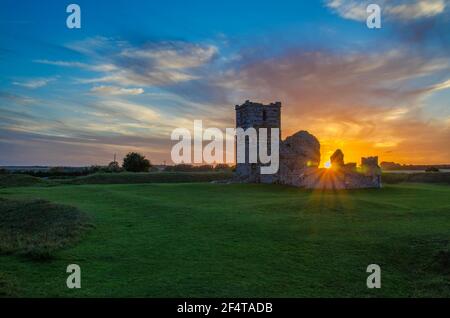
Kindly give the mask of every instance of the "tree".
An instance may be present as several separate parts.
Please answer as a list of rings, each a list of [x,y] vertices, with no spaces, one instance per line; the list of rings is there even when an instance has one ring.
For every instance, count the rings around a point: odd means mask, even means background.
[[[137,172],[147,172],[151,166],[151,164],[149,160],[145,158],[145,156],[135,152],[130,152],[124,157],[122,166],[126,171]]]
[[[113,161],[109,163],[107,169],[108,172],[120,172],[121,170],[121,169],[117,161]]]

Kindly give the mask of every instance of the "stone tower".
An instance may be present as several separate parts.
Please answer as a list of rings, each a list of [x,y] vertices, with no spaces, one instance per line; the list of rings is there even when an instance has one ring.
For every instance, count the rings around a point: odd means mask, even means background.
[[[277,102],[266,105],[259,103],[255,103],[247,100],[243,105],[236,105],[236,128],[241,128],[246,129],[252,127],[258,131],[259,128],[267,128],[268,150],[270,152],[271,128],[279,128],[279,139],[281,143],[281,102]],[[260,174],[260,163],[249,163],[248,157],[249,149],[248,141],[247,138],[245,147],[246,153],[246,163],[237,163],[236,168],[236,172],[239,177],[240,178],[250,182],[257,182],[272,183],[275,176]]]

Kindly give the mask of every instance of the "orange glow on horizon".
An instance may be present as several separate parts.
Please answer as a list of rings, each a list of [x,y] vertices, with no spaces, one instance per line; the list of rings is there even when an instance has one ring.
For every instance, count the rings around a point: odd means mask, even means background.
[[[394,162],[400,164],[424,165],[445,164],[450,163],[450,153],[448,147],[444,149],[438,145],[445,143],[445,134],[450,127],[450,121],[441,124],[436,123],[436,128],[432,131],[429,126],[421,127],[420,133],[422,137],[410,138],[410,125],[396,126],[390,121],[386,123],[377,117],[372,121],[366,119],[359,121],[351,117],[351,114],[337,114],[338,118],[322,119],[326,114],[299,116],[294,110],[289,115],[283,112],[282,123],[282,139],[292,135],[301,130],[305,130],[316,137],[320,143],[320,167],[325,167],[325,163],[337,149],[341,149],[344,154],[344,162],[361,165],[361,157],[378,156],[378,162]]]

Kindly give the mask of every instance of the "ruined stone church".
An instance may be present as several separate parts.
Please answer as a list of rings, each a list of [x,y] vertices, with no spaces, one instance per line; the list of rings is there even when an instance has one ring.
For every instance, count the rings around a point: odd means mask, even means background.
[[[278,128],[280,134],[279,157],[279,171],[274,174],[260,174],[261,163],[250,163],[237,163],[235,177],[242,182],[265,183],[276,183],[314,189],[345,189],[368,188],[381,188],[381,170],[378,164],[378,157],[361,158],[361,167],[358,169],[356,163],[345,163],[342,151],[338,149],[331,157],[331,169],[319,168],[321,158],[319,141],[315,136],[305,131],[300,131],[282,141],[281,140],[281,103],[277,102],[266,105],[247,101],[243,104],[235,106],[236,116],[236,128],[246,129],[252,127],[258,131],[259,128],[268,128],[269,133],[271,128]],[[248,144],[246,144],[246,155],[249,151]],[[270,143],[270,136],[268,136],[268,143]]]

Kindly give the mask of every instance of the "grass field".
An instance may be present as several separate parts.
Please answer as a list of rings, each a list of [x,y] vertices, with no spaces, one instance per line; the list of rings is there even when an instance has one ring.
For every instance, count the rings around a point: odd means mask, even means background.
[[[67,297],[120,297],[210,297],[214,296],[251,297],[450,297],[450,185],[412,184],[387,185],[381,190],[361,190],[349,192],[314,192],[274,185],[221,184],[199,183],[167,183],[160,184],[73,185],[17,187],[0,189],[0,197],[19,200],[28,199],[45,199],[57,204],[71,205],[86,213],[94,226],[77,244],[57,251],[52,259],[38,261],[11,254],[0,255],[0,295],[12,295],[36,297],[60,296]],[[382,271],[382,289],[370,290],[366,288],[366,266],[373,263],[380,264]],[[72,263],[81,265],[82,289],[71,290],[66,287],[66,266]]]

